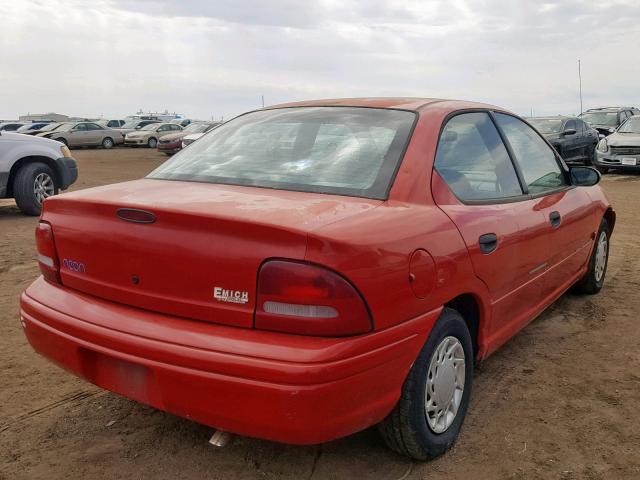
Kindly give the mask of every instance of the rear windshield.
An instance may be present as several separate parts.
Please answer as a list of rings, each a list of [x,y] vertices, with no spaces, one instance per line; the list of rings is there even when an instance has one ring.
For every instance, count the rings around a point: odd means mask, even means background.
[[[380,199],[385,199],[409,137],[416,115],[412,112],[398,110],[355,107],[297,107],[253,112],[236,118],[213,130],[150,174],[147,178],[194,181],[346,195]]]

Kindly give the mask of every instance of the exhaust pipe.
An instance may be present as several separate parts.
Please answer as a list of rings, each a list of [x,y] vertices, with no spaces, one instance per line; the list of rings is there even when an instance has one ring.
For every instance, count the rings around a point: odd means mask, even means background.
[[[223,447],[227,445],[233,438],[233,434],[222,430],[216,430],[213,434],[209,441],[210,444],[217,447]]]

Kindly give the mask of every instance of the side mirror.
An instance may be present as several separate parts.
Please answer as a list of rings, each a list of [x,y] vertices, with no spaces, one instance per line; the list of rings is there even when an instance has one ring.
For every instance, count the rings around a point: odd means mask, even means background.
[[[563,135],[572,135],[576,134],[576,129],[565,129],[563,133]]]
[[[570,167],[571,184],[577,186],[592,186],[597,184],[600,180],[601,176],[599,172],[593,167],[581,166]]]

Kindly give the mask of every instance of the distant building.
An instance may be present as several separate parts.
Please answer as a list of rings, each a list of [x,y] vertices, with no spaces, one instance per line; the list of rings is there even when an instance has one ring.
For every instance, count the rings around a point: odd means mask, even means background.
[[[39,114],[33,114],[23,115],[19,117],[19,121],[27,122],[32,121],[30,122],[37,121],[43,121],[47,120],[55,122],[62,122],[69,121],[70,117],[69,116],[50,112],[51,113]]]

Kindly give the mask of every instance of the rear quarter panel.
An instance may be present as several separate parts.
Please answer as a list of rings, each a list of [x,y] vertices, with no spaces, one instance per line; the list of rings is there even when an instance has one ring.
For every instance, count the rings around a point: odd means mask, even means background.
[[[309,234],[305,260],[329,267],[346,276],[362,294],[370,309],[376,330],[388,328],[440,307],[460,293],[472,293],[483,304],[482,300],[487,294],[484,285],[474,276],[467,251],[458,231],[446,215],[435,206],[410,204],[397,202],[387,202],[380,207],[352,218],[347,222],[337,222]],[[417,249],[425,249],[433,257],[434,269],[423,274],[428,275],[429,291],[421,299],[413,293],[410,277],[410,258]]]

